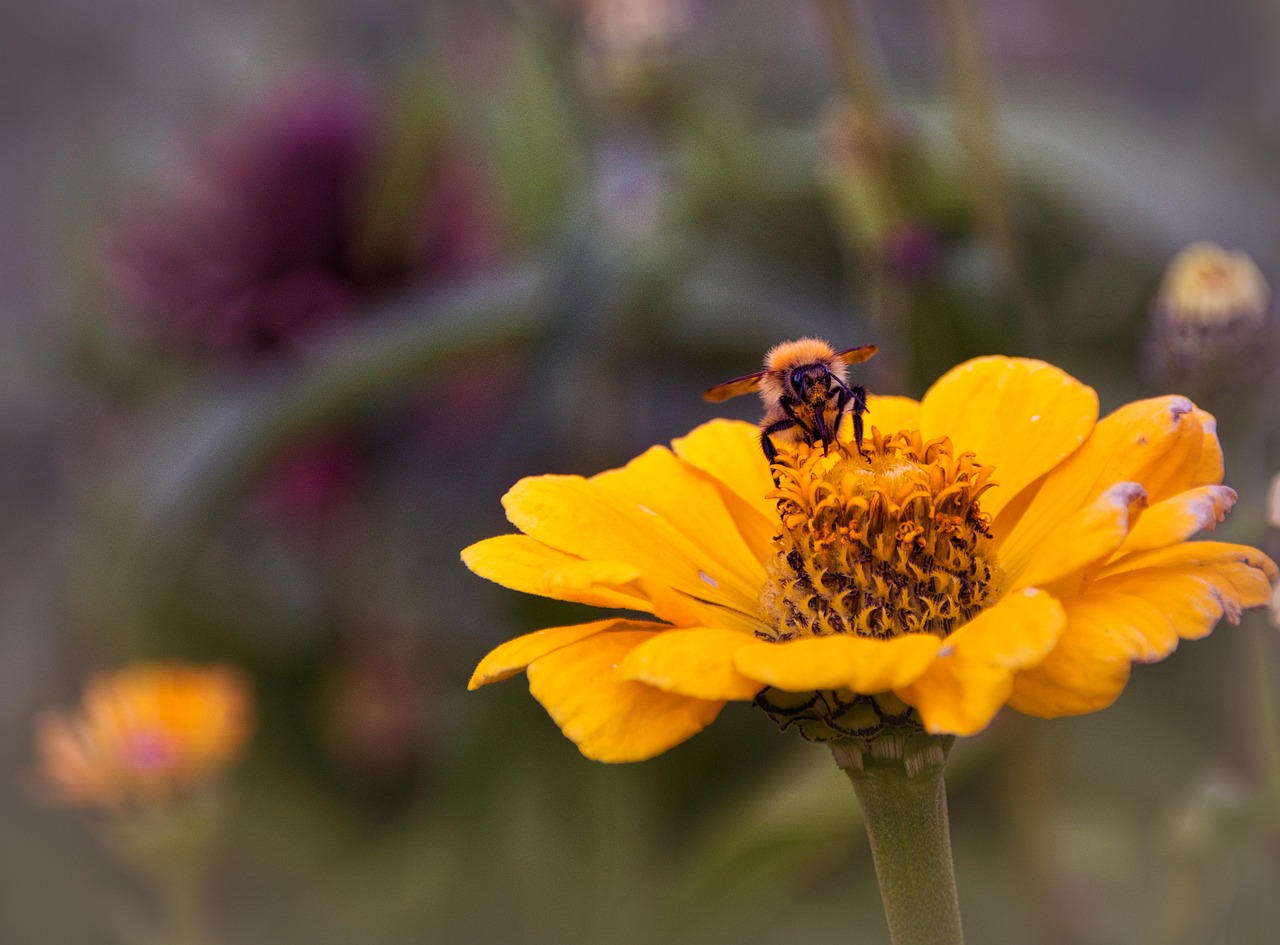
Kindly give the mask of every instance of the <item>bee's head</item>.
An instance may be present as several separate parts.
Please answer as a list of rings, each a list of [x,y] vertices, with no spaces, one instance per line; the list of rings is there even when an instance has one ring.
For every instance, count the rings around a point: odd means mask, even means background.
[[[822,363],[810,363],[796,366],[789,373],[787,377],[787,383],[795,397],[803,401],[807,399],[813,392],[825,392],[828,386],[831,375],[830,370]]]

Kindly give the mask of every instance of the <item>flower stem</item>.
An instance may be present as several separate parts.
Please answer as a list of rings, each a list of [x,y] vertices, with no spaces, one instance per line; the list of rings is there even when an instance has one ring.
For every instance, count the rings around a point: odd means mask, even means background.
[[[848,0],[814,0],[841,89],[856,117],[867,153],[864,171],[880,215],[879,227],[886,232],[903,224],[910,214],[905,185],[894,152],[894,133],[889,102],[875,64],[870,41],[861,19]],[[890,340],[896,336],[909,336],[910,303],[886,268],[882,246],[870,255],[863,278],[848,280],[850,297],[863,296],[862,304],[850,307],[867,311],[875,336],[882,340],[881,371],[888,362],[905,360]],[[850,258],[855,259],[859,253],[851,251]]]
[[[823,21],[833,60],[845,93],[872,136],[872,143],[878,148],[884,147],[889,121],[885,97],[868,50],[868,43],[860,21],[848,5],[848,0],[814,0]]]
[[[967,164],[981,222],[1003,265],[1005,278],[1024,314],[1022,326],[1028,348],[1034,351],[1043,348],[1043,316],[1034,298],[1016,230],[1012,201],[1000,151],[1000,139],[991,62],[974,0],[939,0],[946,60],[956,107],[956,133]]]
[[[857,793],[868,835],[893,945],[964,945],[951,852],[947,806],[942,766],[931,766],[910,779],[901,763],[868,761],[861,767],[843,767]]]

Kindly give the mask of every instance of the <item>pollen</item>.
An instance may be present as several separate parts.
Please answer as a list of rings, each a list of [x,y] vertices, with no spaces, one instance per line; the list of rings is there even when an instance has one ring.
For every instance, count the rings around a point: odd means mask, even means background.
[[[837,443],[830,450],[803,445],[780,453],[773,468],[778,488],[769,497],[776,500],[781,526],[760,599],[761,614],[771,629],[760,634],[778,642],[804,637],[847,633],[884,639],[914,632],[944,637],[998,598],[1004,578],[992,551],[988,517],[980,510],[980,496],[992,486],[993,467],[980,464],[972,453],[956,454],[948,437],[924,442],[916,430],[884,435],[874,427],[861,456],[851,444]]]

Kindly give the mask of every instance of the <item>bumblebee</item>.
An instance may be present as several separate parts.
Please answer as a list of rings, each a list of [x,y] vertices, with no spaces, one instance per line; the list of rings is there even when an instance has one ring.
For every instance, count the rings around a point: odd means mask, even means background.
[[[766,410],[761,422],[760,444],[767,460],[773,464],[777,454],[776,436],[785,442],[823,443],[824,447],[835,441],[841,420],[847,411],[852,415],[854,439],[860,454],[863,435],[863,415],[867,410],[865,387],[847,384],[847,366],[869,360],[878,350],[876,345],[864,345],[837,352],[825,341],[808,337],[778,344],[768,351],[764,360],[764,370],[713,386],[703,393],[704,400],[717,403],[750,392],[759,392]]]

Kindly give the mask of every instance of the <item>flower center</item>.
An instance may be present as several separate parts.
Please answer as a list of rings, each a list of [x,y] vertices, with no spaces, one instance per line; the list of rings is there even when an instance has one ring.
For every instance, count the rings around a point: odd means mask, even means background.
[[[992,467],[979,464],[972,453],[955,454],[948,437],[924,442],[917,431],[903,431],[886,436],[874,427],[864,443],[865,456],[850,444],[837,442],[824,449],[803,444],[780,451],[773,468],[780,529],[759,603],[761,615],[771,629],[757,634],[776,643],[808,636],[852,634],[885,639],[908,633],[928,633],[944,638],[998,598],[1005,580],[993,550],[988,516],[980,510],[979,498],[991,485]],[[795,724],[809,740],[840,740],[876,754],[900,757],[923,733],[914,711],[891,693],[866,695],[844,690],[788,693],[769,687],[756,700],[783,730]]]
[[[924,442],[917,431],[903,431],[886,436],[873,428],[862,456],[851,444],[835,443],[828,449],[803,445],[780,453],[774,466],[777,488],[769,497],[776,499],[781,526],[760,601],[761,613],[773,631],[761,635],[776,641],[840,633],[885,638],[911,633],[929,633],[943,638],[998,598],[1003,577],[992,550],[988,516],[980,510],[978,499],[991,485],[992,467],[977,463],[972,452],[955,455],[948,437]]]
[[[164,771],[173,767],[179,759],[180,753],[179,747],[168,733],[158,728],[143,728],[127,735],[120,749],[121,760],[127,769],[140,774],[148,775]]]

